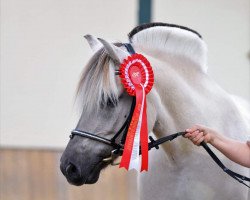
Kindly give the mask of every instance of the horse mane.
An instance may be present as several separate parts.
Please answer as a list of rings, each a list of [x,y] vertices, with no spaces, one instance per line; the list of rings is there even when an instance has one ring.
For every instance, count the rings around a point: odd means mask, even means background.
[[[80,80],[77,87],[76,98],[77,102],[81,108],[82,111],[86,112],[93,111],[93,109],[99,110],[101,106],[105,106],[108,103],[116,104],[118,102],[119,94],[118,87],[116,82],[115,73],[115,64],[107,53],[103,47],[95,53],[94,54],[85,67],[81,75]],[[121,43],[115,43],[116,46],[121,46]]]
[[[207,61],[207,48],[205,43],[199,33],[189,28],[182,26],[172,24],[160,23],[151,23],[149,24],[145,24],[135,27],[128,35],[130,41],[134,47],[140,50],[144,53],[151,56],[156,57],[159,59],[176,61],[177,60],[185,59],[185,62],[190,62],[200,67],[202,71],[206,72],[207,70],[206,59]]]
[[[156,23],[148,23],[142,24],[140,25],[135,27],[128,35],[129,39],[130,39],[136,34],[141,31],[149,28],[158,26],[165,27],[172,27],[181,29],[186,30],[192,32],[198,36],[198,37],[202,39],[202,36],[196,31],[190,28],[183,26],[174,24],[158,22],[154,22]]]

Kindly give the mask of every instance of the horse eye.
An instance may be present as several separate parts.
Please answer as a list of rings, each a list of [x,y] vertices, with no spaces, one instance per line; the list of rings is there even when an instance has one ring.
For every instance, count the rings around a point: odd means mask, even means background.
[[[112,99],[108,99],[107,103],[107,107],[113,108],[117,106],[117,102],[115,101],[110,100]]]
[[[102,109],[103,109],[107,107],[109,108],[113,108],[116,107],[118,102],[114,101],[115,100],[108,99],[107,102],[102,101],[101,106],[100,104],[101,108]]]

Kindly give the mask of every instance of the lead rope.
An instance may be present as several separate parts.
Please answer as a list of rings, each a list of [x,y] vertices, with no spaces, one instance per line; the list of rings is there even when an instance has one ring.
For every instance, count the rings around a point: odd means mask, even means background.
[[[230,176],[236,180],[249,188],[250,188],[244,181],[246,181],[250,182],[250,178],[246,177],[232,171],[226,167],[214,153],[208,146],[204,141],[201,144],[203,147],[208,153],[211,157],[222,170]]]
[[[233,178],[247,187],[250,188],[244,181],[246,181],[250,182],[250,178],[247,177],[234,172],[226,167],[214,153],[204,141],[200,143],[202,144],[201,145],[207,152],[219,167],[226,173]],[[151,150],[153,148],[159,149],[159,145],[168,141],[170,141],[180,136],[182,136],[186,134],[186,132],[179,132],[168,136],[166,136],[157,140],[154,140],[150,135],[149,140],[151,141],[149,144],[149,150]]]
[[[236,180],[240,183],[244,185],[249,188],[250,188],[244,181],[250,182],[250,178],[247,177],[234,172],[226,167],[214,153],[207,144],[203,141],[202,143],[201,141],[201,146],[205,149],[210,156],[221,169],[230,176]],[[149,137],[150,142],[148,144],[148,151],[149,151],[154,148],[159,149],[159,145],[160,145],[166,142],[171,141],[175,139],[180,136],[182,136],[186,134],[186,132],[177,132],[177,133],[169,135],[159,139],[155,140],[150,136]],[[123,149],[119,149],[119,151],[116,151],[115,154],[118,155],[122,155],[123,151]],[[141,150],[140,153],[141,155]]]

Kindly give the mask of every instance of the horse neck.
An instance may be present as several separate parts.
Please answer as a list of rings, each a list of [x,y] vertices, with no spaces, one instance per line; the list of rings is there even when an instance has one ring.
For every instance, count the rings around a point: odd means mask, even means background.
[[[192,54],[185,54],[186,51],[178,51],[171,48],[166,50],[160,49],[155,49],[151,50],[149,46],[147,47],[134,45],[136,51],[145,55],[149,60],[153,68],[155,76],[155,81],[154,88],[148,95],[149,102],[153,104],[157,113],[156,120],[149,115],[149,120],[156,121],[153,131],[158,135],[163,136],[178,131],[182,131],[195,124],[202,124],[213,127],[224,132],[232,132],[233,127],[227,122],[234,121],[234,124],[238,123],[238,127],[241,127],[239,112],[227,93],[216,84],[206,73],[205,51],[202,54],[204,59],[199,59],[195,57],[192,57]],[[230,111],[231,115],[227,116]],[[228,126],[228,130],[224,128]],[[151,109],[148,105],[149,111]]]
[[[205,73],[199,70],[198,66],[193,66],[191,63],[179,61],[171,64],[166,62],[158,63],[159,69],[155,69],[156,81],[157,81],[155,85],[158,96],[159,96],[161,108],[157,112],[159,116],[158,118],[160,126],[155,126],[159,136],[161,136],[178,131],[182,131],[195,124],[202,124],[213,127],[215,129],[231,137],[236,137],[235,132],[243,132],[245,131],[240,112],[233,102],[228,94],[219,86]]]
[[[167,28],[157,27],[155,28],[142,31],[132,37],[132,44],[136,51],[136,52],[144,54],[150,61],[154,70],[155,76],[155,81],[154,90],[150,93],[149,98],[154,98],[153,101],[157,111],[157,122],[156,129],[164,129],[164,131],[172,131],[186,128],[187,124],[191,124],[188,119],[187,114],[188,105],[193,105],[190,95],[196,86],[194,82],[199,83],[202,79],[206,70],[206,46],[203,40],[196,35],[190,32],[176,28]]]
[[[154,61],[154,65],[156,65],[155,74],[155,89],[158,96],[158,105],[160,99],[160,106],[158,114],[158,124],[162,124],[162,126],[157,126],[163,129],[160,132],[166,133],[183,130],[190,126],[196,117],[194,113],[199,113],[203,105],[198,103],[194,97],[198,97],[201,91],[205,90],[204,78],[207,79],[205,74],[200,70],[199,66],[187,60],[179,60],[177,58],[174,62],[164,60],[155,62]]]

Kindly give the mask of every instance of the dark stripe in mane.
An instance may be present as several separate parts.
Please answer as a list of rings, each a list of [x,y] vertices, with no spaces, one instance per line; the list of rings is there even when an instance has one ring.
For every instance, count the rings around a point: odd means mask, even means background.
[[[174,24],[171,24],[159,22],[154,22],[156,23],[150,23],[142,24],[134,28],[128,35],[129,39],[130,39],[136,34],[141,31],[152,27],[161,26],[171,27],[183,29],[191,32],[195,34],[200,38],[202,39],[202,37],[199,33],[194,30],[190,29],[190,28]]]

